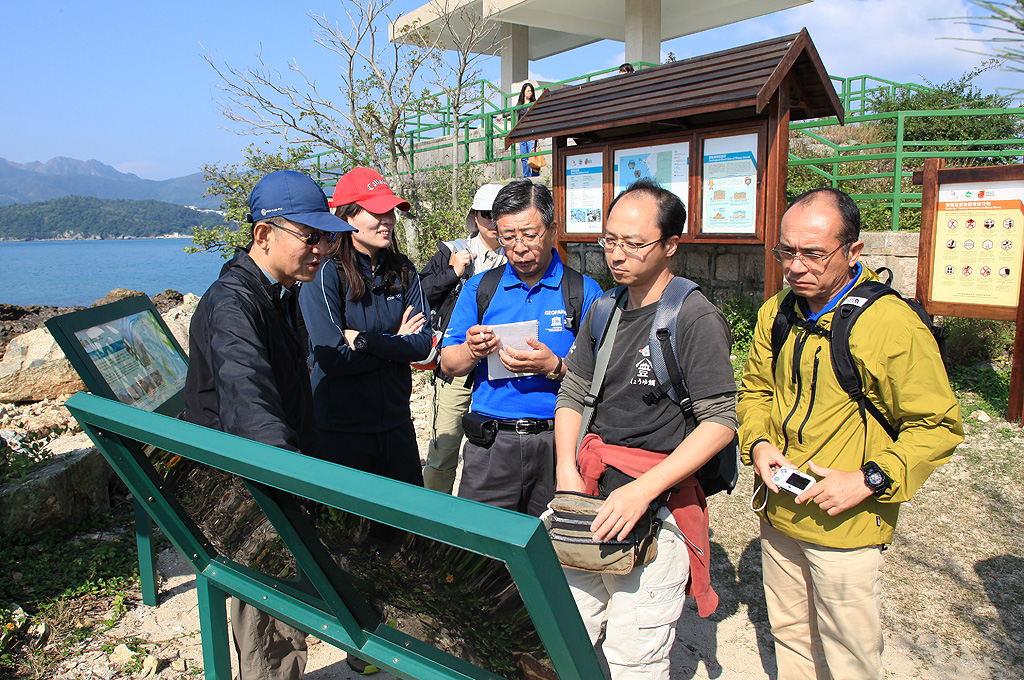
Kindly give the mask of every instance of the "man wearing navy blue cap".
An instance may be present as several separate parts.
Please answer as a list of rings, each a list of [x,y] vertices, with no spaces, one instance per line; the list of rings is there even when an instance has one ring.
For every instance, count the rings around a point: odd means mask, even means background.
[[[252,241],[247,248],[238,248],[197,306],[190,328],[190,361],[185,390],[186,400],[185,419],[194,423],[311,456],[321,457],[322,451],[313,412],[312,396],[306,361],[307,344],[298,319],[297,284],[313,280],[322,262],[331,257],[336,233],[354,229],[330,212],[325,194],[311,178],[297,171],[276,171],[261,179],[249,196]],[[306,661],[305,633],[273,618],[254,607],[232,597],[231,611],[233,636],[240,663],[239,680],[293,680],[301,677]]]

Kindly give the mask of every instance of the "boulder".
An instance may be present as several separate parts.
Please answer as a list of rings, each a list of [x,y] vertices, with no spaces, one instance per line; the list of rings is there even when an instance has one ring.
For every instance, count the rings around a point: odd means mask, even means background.
[[[0,402],[14,403],[47,399],[73,393],[86,388],[46,328],[39,328],[16,337],[9,343],[0,364]]]
[[[164,313],[162,317],[176,339],[187,354],[189,347],[189,328],[192,317],[201,298],[193,293],[188,293],[183,296],[182,303]]]
[[[57,458],[53,462],[22,480],[0,487],[0,538],[19,532],[33,538],[40,538],[56,526],[68,526],[80,523],[88,518],[98,516],[110,509],[109,487],[113,472],[100,453],[92,447],[79,449]]]

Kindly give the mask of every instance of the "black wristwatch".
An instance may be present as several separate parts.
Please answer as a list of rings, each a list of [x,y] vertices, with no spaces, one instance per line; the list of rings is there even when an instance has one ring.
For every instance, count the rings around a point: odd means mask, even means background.
[[[869,461],[860,468],[864,474],[865,485],[871,490],[873,495],[878,497],[885,493],[892,485],[892,481],[876,463]]]
[[[361,351],[366,349],[368,343],[366,337],[365,333],[361,332],[354,339],[353,345],[356,350]]]

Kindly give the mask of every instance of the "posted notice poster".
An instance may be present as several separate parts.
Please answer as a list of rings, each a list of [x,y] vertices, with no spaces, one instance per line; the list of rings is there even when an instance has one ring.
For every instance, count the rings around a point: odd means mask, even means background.
[[[600,234],[603,230],[603,153],[594,153],[566,156],[566,210],[565,233]]]
[[[158,407],[184,387],[187,370],[187,365],[152,313],[145,311],[76,332],[75,336],[120,402],[151,411]]]
[[[690,142],[675,143],[616,150],[614,156],[614,179],[616,195],[625,189],[636,180],[643,178],[650,178],[677,195],[688,208],[690,157]]]
[[[1016,307],[1020,288],[1024,234],[1024,183],[1016,181],[944,184],[939,186],[935,229],[931,297],[936,302],[977,304]]]
[[[757,202],[757,152],[758,134],[752,133],[727,137],[709,138],[704,141],[703,160],[703,196],[702,233],[737,234],[754,234]]]

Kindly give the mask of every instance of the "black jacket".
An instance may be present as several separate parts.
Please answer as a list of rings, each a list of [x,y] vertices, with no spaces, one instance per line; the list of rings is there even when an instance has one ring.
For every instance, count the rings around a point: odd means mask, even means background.
[[[322,457],[322,448],[313,417],[313,404],[306,359],[307,353],[305,339],[287,320],[286,311],[272,300],[270,282],[244,249],[239,248],[222,270],[220,277],[202,297],[191,322],[189,367],[185,389],[186,406],[185,419],[190,422],[304,454]]]
[[[357,258],[363,275],[371,282],[361,300],[347,300],[347,282],[333,261],[324,264],[313,281],[302,286],[300,302],[308,333],[313,362],[311,377],[313,387],[316,421],[322,431],[345,432],[385,432],[410,421],[410,400],[412,385],[410,362],[423,359],[430,350],[432,337],[428,323],[418,334],[396,335],[406,306],[429,317],[430,311],[424,299],[413,263],[402,257],[411,272],[409,284],[397,292],[385,288],[381,270],[372,271],[369,257],[359,252]],[[344,338],[344,329],[362,330],[367,343],[365,349],[358,351],[349,347]]]
[[[452,253],[444,242],[438,242],[438,251],[425,265],[419,275],[423,293],[432,311],[431,325],[433,329],[442,331],[446,328],[457,299],[457,287],[470,277],[466,276],[461,278],[456,275],[453,267],[450,263]]]

